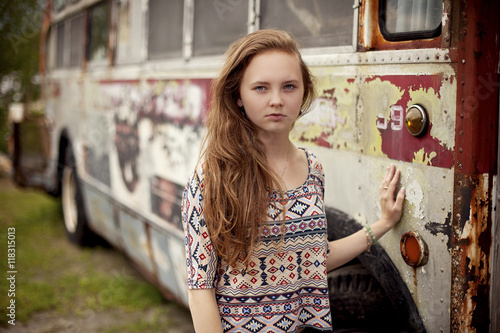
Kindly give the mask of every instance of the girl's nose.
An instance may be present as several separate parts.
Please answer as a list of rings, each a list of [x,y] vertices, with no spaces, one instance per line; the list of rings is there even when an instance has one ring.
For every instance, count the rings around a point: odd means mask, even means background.
[[[279,107],[283,106],[283,100],[280,92],[274,92],[271,97],[270,104],[271,106],[275,107],[279,106]]]

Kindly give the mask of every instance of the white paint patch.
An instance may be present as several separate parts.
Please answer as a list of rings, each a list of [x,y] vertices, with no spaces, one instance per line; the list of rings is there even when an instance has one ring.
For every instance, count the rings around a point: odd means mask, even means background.
[[[414,207],[413,212],[413,217],[423,220],[425,216],[424,213],[423,200],[424,198],[423,191],[419,183],[415,180],[411,180],[413,181],[407,183],[406,188],[406,200]]]

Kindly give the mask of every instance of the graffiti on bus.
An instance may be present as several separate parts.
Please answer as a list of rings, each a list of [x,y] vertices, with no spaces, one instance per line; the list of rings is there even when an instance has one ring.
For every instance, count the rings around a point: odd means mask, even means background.
[[[135,81],[107,81],[99,82],[99,97],[94,104],[94,108],[97,112],[92,115],[96,126],[107,121],[110,127],[109,134],[110,140],[106,141],[105,135],[89,137],[86,148],[86,164],[89,175],[109,186],[110,176],[102,173],[109,173],[109,156],[115,154],[123,183],[129,192],[134,192],[141,181],[153,182],[153,177],[158,177],[154,170],[139,170],[139,158],[151,159],[154,155],[155,164],[173,170],[192,163],[192,159],[196,157],[202,132],[202,120],[206,112],[209,101],[209,90],[210,80],[155,80]]]

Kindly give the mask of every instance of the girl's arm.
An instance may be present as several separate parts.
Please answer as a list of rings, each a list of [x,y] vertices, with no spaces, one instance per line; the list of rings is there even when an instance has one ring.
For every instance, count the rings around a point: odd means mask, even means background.
[[[194,326],[196,333],[222,333],[223,331],[219,312],[215,295],[215,288],[209,289],[189,289],[188,291],[189,305]]]
[[[396,188],[400,175],[400,171],[395,169],[395,165],[391,165],[388,169],[386,174],[380,186],[380,199],[382,211],[381,218],[370,226],[371,229],[376,239],[380,238],[396,224],[401,219],[402,210],[405,194],[404,187],[399,191],[395,199],[394,196]],[[338,267],[350,261],[359,255],[367,249],[367,237],[363,228],[357,232],[351,235],[335,241],[329,242],[330,253],[327,259],[327,270],[329,271]]]

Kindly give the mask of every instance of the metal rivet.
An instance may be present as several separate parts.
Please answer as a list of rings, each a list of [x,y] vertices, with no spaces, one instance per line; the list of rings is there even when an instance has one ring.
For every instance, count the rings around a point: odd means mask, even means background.
[[[445,206],[443,206],[440,208],[444,211],[445,210]]]
[[[466,60],[464,59],[462,59],[462,64],[465,64]]]

